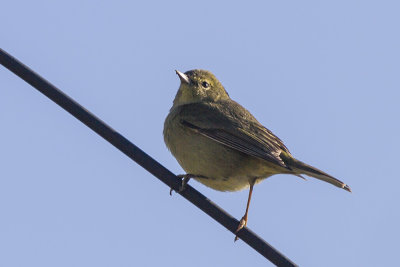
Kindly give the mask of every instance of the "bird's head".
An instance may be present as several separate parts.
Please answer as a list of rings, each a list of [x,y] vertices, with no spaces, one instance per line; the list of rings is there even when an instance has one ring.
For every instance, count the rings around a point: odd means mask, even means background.
[[[224,88],[217,78],[210,72],[205,70],[191,70],[184,73],[177,71],[176,72],[180,79],[181,80],[181,84],[174,100],[174,106],[176,106],[190,103],[203,102],[216,102],[220,100],[229,99],[229,95]]]

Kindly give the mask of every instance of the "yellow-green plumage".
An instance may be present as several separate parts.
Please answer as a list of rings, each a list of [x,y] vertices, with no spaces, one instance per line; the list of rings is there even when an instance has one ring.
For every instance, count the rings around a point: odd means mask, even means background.
[[[190,174],[203,177],[195,179],[207,186],[220,191],[237,191],[248,187],[252,184],[257,183],[272,175],[280,173],[299,175],[304,174],[320,179],[350,191],[347,185],[331,176],[315,168],[294,159],[281,140],[263,126],[243,107],[231,99],[222,85],[211,72],[203,70],[193,70],[185,73],[177,72],[182,82],[164,125],[164,139],[167,146],[185,171]]]

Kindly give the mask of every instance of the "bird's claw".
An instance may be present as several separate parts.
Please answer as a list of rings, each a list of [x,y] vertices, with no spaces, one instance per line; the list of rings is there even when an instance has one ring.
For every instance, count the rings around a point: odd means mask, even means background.
[[[186,186],[190,179],[191,178],[194,176],[190,174],[185,174],[183,175],[177,175],[177,177],[182,178],[183,178],[181,186],[180,186],[178,191],[176,192],[179,193],[180,193],[185,190]],[[170,194],[171,196],[174,189],[172,187],[170,190]]]
[[[247,225],[247,217],[246,219],[244,215],[240,221],[237,229],[235,232],[236,235],[234,241],[237,241],[239,239],[237,235],[238,232]]]

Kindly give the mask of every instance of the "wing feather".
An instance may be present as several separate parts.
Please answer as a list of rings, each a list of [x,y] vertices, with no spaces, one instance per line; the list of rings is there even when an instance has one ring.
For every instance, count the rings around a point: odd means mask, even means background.
[[[279,156],[282,150],[290,154],[290,153],[282,141],[255,119],[253,115],[233,100],[225,100],[220,102],[210,103],[193,103],[180,106],[179,114],[183,125],[215,141],[246,154],[268,161],[289,169]]]

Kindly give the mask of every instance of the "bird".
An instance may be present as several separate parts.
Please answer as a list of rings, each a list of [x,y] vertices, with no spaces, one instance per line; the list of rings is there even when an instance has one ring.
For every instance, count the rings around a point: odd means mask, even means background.
[[[313,177],[329,183],[350,192],[350,187],[341,181],[326,173],[293,157],[288,149],[280,139],[264,126],[245,108],[231,98],[219,80],[209,70],[194,69],[183,73],[175,70],[180,80],[180,85],[164,123],[163,136],[167,147],[186,173],[178,176],[183,180],[179,191],[183,191],[188,181],[192,178],[208,187],[220,191],[237,191],[249,188],[249,192],[244,216],[241,219],[235,233],[235,242],[238,238],[237,234],[242,228],[247,226],[249,209],[254,185],[275,174],[290,174],[305,178],[301,175]]]

